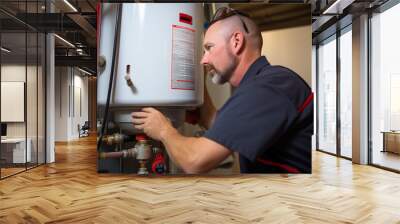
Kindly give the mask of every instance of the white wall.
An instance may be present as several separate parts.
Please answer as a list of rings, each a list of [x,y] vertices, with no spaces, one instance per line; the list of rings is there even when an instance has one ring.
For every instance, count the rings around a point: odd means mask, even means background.
[[[312,36],[311,24],[307,26],[305,26],[290,28],[262,32],[263,42],[262,54],[266,56],[269,62],[273,65],[281,65],[287,67],[296,72],[311,86],[311,68]]]
[[[74,89],[73,95],[74,101],[73,115],[72,126],[72,134],[73,138],[78,137],[79,133],[77,128],[78,124],[83,125],[85,121],[88,121],[88,78],[86,75],[85,77],[81,76],[83,74],[76,70],[74,72],[74,83],[73,81]]]
[[[44,97],[43,80],[42,67],[38,67],[30,65],[26,66],[23,64],[3,64],[1,67],[1,81],[15,81],[24,82],[26,85],[26,108],[23,107],[22,110],[26,110],[27,120],[23,122],[7,122],[7,137],[12,138],[25,138],[25,133],[28,139],[30,139],[33,162],[36,162],[36,153],[39,153],[39,164],[44,162],[44,140],[44,116],[43,112],[44,106]],[[8,110],[11,108],[1,108],[1,110]]]
[[[56,126],[55,141],[68,141],[79,138],[78,128],[78,124],[82,126],[88,119],[88,78],[82,76],[83,74],[76,69],[69,67],[56,67],[56,80],[55,87],[56,85],[55,98],[55,121]]]
[[[55,70],[55,141],[68,141],[68,132],[69,102],[68,104],[69,98],[69,84],[68,67],[56,67]]]
[[[1,80],[4,81],[19,81],[26,82],[25,77],[26,73],[26,69],[25,65],[14,64],[11,64],[7,65],[2,65],[1,68]],[[25,122],[7,122],[7,137],[25,137]],[[27,67],[28,73],[32,68],[32,67]],[[8,108],[1,108],[1,110],[5,110]]]
[[[37,107],[36,88],[36,66],[29,66],[25,67],[25,65],[12,64],[6,65],[1,65],[1,81],[15,81],[26,82],[25,77],[27,72],[28,81],[27,92],[27,111],[28,131],[28,135],[34,131],[36,137],[36,124],[37,116],[36,111]],[[25,137],[25,122],[8,122],[7,131],[7,137]],[[1,110],[7,110],[7,108],[1,108]],[[32,128],[32,131],[29,129]]]

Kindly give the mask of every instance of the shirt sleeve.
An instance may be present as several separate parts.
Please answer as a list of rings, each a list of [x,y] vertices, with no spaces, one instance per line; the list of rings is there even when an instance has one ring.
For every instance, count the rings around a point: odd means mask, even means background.
[[[284,94],[280,93],[269,86],[260,84],[256,84],[245,88],[238,89],[228,101],[224,105],[218,113],[215,119],[213,126],[203,136],[224,146],[229,149],[237,152],[251,161],[255,160],[257,156],[262,154],[281,137],[287,133],[294,122],[297,115],[297,111],[293,104]]]

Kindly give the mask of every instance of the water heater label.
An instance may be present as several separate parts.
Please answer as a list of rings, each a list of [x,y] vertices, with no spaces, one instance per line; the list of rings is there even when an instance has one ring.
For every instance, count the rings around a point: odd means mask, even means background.
[[[188,90],[194,90],[195,86],[195,81],[194,77],[195,73],[195,30],[190,28],[185,27],[176,25],[172,25],[172,40],[171,73],[171,89]]]

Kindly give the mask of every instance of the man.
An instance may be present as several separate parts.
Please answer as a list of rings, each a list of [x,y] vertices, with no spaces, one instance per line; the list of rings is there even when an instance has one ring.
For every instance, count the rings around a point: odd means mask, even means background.
[[[132,121],[135,127],[142,130],[151,138],[162,141],[172,159],[176,163],[187,173],[200,173],[208,171],[214,168],[234,151],[238,152],[240,157],[240,168],[242,173],[311,173],[311,137],[313,130],[312,93],[309,87],[299,76],[289,69],[279,66],[271,66],[265,58],[261,56],[262,40],[261,34],[255,23],[242,13],[226,7],[219,9],[214,16],[206,32],[203,45],[205,52],[201,62],[208,68],[214,82],[221,84],[228,82],[237,89],[215,116],[214,107],[206,103],[205,108],[211,111],[205,122],[210,127],[203,137],[183,137],[160,112],[153,108],[145,108],[140,112],[132,112]],[[204,102],[208,102],[208,94]]]

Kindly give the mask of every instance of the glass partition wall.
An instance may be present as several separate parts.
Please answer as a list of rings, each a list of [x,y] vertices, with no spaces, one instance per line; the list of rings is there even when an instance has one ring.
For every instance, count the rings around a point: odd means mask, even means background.
[[[317,85],[317,122],[317,149],[324,152],[346,158],[351,160],[352,154],[352,78],[352,42],[351,25],[349,25],[318,44],[317,49]]]
[[[381,12],[373,13],[371,20],[371,29],[370,33],[371,37],[371,74],[370,89],[371,93],[370,102],[370,137],[372,142],[370,152],[370,163],[382,167],[397,171],[400,171],[400,65],[399,61],[400,43],[400,31],[397,27],[400,20],[400,4],[398,4]]]
[[[0,36],[1,54],[0,59],[1,103],[0,107],[1,113],[1,132],[0,157],[0,177],[1,179],[37,166],[41,164],[45,163],[45,52],[45,35],[39,31],[18,19],[29,13],[36,13],[43,9],[44,1],[19,1],[17,5],[19,13],[13,14],[4,9],[6,2],[0,3]]]
[[[339,107],[340,115],[340,155],[347,158],[352,158],[352,38],[351,25],[341,31],[340,42],[339,56],[340,80],[340,89],[339,93],[340,99],[340,109]]]
[[[337,90],[336,83],[337,78],[336,69],[336,35],[335,35],[320,43],[317,50],[318,76],[318,108],[318,149],[334,154],[336,154],[336,138],[337,129],[336,120],[336,95]]]
[[[400,30],[396,28],[400,17],[400,4],[396,1],[389,1],[370,12],[368,29],[369,75],[369,89],[368,93],[369,105],[369,122],[368,126],[369,140],[368,144],[369,152],[369,164],[394,171],[400,172],[400,65],[398,57],[400,50]],[[352,159],[352,80],[352,29],[351,24],[317,45],[317,87],[318,91],[317,136],[317,149],[349,159]]]

